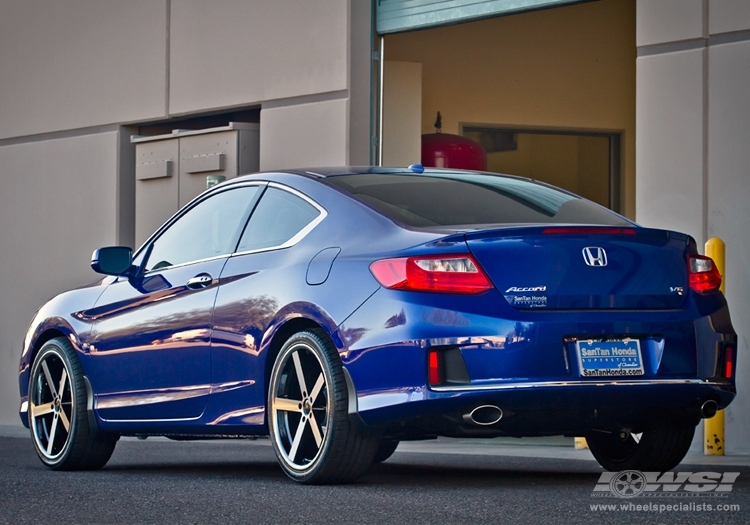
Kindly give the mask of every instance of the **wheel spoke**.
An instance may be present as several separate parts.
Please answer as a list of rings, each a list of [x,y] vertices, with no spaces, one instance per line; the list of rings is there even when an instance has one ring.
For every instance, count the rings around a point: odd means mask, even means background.
[[[297,451],[301,442],[304,430],[305,424],[305,419],[301,419],[297,428],[289,453],[289,459],[294,463]]]
[[[295,412],[299,413],[303,411],[301,407],[302,402],[298,400],[294,400],[285,398],[276,397],[273,402],[273,409],[279,411],[291,412]]]
[[[321,372],[317,379],[312,391],[310,394],[311,399],[311,403],[314,404],[319,393],[324,385],[324,376],[322,372]]]
[[[44,415],[48,414],[54,411],[54,404],[50,403],[41,405],[35,405],[32,403],[30,407],[31,414],[33,418],[37,418]]]
[[[57,394],[54,384],[46,360],[42,362],[42,367],[45,377],[47,381],[48,387],[54,398]]]
[[[59,385],[58,390],[61,399],[64,394],[65,389],[65,385],[67,378],[67,372],[66,368],[63,368]]]
[[[320,448],[322,441],[322,437],[314,414],[311,410],[309,417],[309,423],[318,448]]]
[[[301,363],[299,356],[299,352],[295,351],[292,355],[297,376],[301,392],[304,397],[308,391],[306,385]]]
[[[642,433],[635,434],[631,433],[631,436],[635,442],[635,443],[639,444],[642,436]]]
[[[59,417],[61,421],[66,432],[70,432],[70,423],[67,416],[62,408],[61,408],[59,412]]]
[[[57,427],[58,420],[57,413],[53,419],[52,426],[49,435],[46,453],[51,456],[55,439]]]

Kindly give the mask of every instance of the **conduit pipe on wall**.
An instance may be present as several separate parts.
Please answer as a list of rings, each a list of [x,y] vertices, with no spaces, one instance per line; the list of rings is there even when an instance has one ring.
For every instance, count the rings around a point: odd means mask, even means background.
[[[381,35],[379,45],[379,51],[378,58],[379,62],[378,66],[379,70],[378,97],[378,136],[377,159],[377,166],[383,166],[383,130],[384,110],[383,106],[384,96],[384,37]]]

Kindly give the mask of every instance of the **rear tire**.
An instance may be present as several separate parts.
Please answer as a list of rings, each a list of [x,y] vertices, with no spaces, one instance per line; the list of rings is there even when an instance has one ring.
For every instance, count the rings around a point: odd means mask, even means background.
[[[377,437],[356,429],[349,420],[347,386],[340,358],[335,348],[321,329],[299,332],[287,340],[277,356],[270,377],[267,405],[270,438],[279,463],[286,474],[295,481],[307,484],[331,484],[352,482],[361,476],[371,465],[378,445]]]
[[[695,426],[692,422],[663,420],[652,424],[645,429],[642,434],[628,434],[622,437],[617,433],[591,432],[586,437],[589,448],[592,454],[602,467],[609,471],[618,472],[628,470],[659,472],[669,471],[678,465],[686,455],[692,442],[695,431]]]
[[[385,461],[391,457],[397,448],[399,444],[399,440],[384,439],[380,439],[378,447],[373,462],[377,464]]]
[[[75,351],[70,342],[63,338],[55,338],[44,344],[35,358],[30,374],[28,419],[31,435],[38,456],[47,467],[53,470],[90,470],[102,468],[111,457],[119,436],[99,432],[95,429],[90,428],[87,410],[87,395],[83,371]]]

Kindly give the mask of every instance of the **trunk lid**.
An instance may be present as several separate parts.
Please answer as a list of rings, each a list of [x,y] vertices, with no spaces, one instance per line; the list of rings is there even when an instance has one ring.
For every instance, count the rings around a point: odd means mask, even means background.
[[[543,227],[529,227],[473,232],[464,234],[468,247],[510,305],[518,309],[566,309],[589,310],[624,309],[676,309],[684,304],[688,291],[688,274],[686,256],[692,240],[689,236],[669,231],[641,228],[559,226]]]

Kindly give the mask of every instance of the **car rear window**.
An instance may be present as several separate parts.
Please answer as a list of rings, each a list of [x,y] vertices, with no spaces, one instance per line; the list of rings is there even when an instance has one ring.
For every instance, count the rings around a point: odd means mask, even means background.
[[[631,224],[612,212],[592,202],[561,190],[526,179],[488,174],[455,173],[448,172],[437,174],[362,174],[333,176],[326,178],[327,182],[350,193],[393,220],[415,227],[454,226],[468,227],[493,224],[545,224],[549,223],[588,224],[626,226]]]

